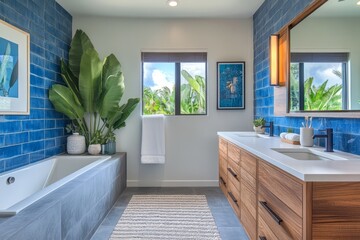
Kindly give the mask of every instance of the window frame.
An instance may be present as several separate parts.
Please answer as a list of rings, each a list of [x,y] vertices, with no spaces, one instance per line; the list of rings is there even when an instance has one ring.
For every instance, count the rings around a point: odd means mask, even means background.
[[[142,105],[141,114],[144,115],[144,63],[156,63],[154,62],[163,63],[174,63],[175,67],[175,90],[174,115],[164,115],[167,116],[208,116],[208,93],[207,76],[208,74],[207,52],[141,52],[141,67],[142,65],[141,73]],[[187,114],[182,114],[181,111],[181,63],[194,63],[198,62],[201,63],[205,63],[205,113]]]
[[[299,63],[299,110],[295,111],[304,111],[304,106],[305,102],[304,95],[304,85],[305,81],[304,76],[304,63],[341,63],[343,72],[342,73],[342,86],[346,86],[342,88],[342,110],[347,109],[348,105],[348,94],[349,90],[348,81],[348,71],[349,53],[345,52],[322,53],[314,52],[291,52],[290,64],[295,63]],[[290,90],[289,95],[290,97]]]

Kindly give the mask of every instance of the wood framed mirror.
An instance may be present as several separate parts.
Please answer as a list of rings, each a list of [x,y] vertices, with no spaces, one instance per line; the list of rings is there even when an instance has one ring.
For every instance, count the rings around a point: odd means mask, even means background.
[[[357,0],[340,1],[336,0],[315,0],[312,4],[279,31],[279,82],[285,82],[284,86],[274,88],[274,115],[279,116],[305,116],[351,118],[360,118],[360,46],[358,42],[360,35],[360,6],[356,6]]]

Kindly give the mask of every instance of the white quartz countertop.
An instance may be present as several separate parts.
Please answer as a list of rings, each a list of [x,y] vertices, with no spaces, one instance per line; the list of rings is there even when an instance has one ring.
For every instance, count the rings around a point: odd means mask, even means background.
[[[246,150],[256,156],[279,168],[303,181],[312,182],[334,182],[338,181],[347,182],[360,181],[360,156],[342,152],[336,151],[333,153],[326,153],[335,157],[347,159],[348,160],[298,160],[278,152],[272,149],[296,148],[311,149],[323,152],[325,148],[313,147],[309,148],[282,142],[279,137],[267,137],[269,136],[260,137],[253,132],[218,132],[219,136]]]

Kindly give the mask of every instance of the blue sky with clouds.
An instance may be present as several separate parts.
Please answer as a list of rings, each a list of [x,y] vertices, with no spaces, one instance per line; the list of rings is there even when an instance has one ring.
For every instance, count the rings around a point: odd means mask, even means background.
[[[341,72],[342,68],[342,64],[340,63],[305,63],[304,66],[304,79],[308,79],[310,77],[314,77],[314,82],[313,82],[315,86],[318,86],[324,82],[324,81],[329,80],[327,86],[331,86],[335,84],[342,84],[342,79],[337,76],[333,73],[333,70],[338,70]]]
[[[163,87],[163,86],[167,86],[172,91],[175,83],[175,63],[144,63],[143,68],[144,80],[144,86],[150,87],[153,90],[159,89]],[[205,77],[206,66],[205,63],[181,63],[181,69],[187,70],[192,76],[199,75]],[[186,83],[185,79],[181,78],[181,84]]]

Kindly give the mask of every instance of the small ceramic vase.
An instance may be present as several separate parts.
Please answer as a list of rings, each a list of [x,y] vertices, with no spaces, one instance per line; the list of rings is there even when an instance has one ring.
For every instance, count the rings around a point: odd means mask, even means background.
[[[72,135],[67,138],[67,150],[68,154],[82,154],[85,152],[86,148],[85,137],[81,135],[78,134],[80,133],[73,133]]]
[[[265,133],[265,128],[262,128],[262,126],[258,126],[258,127],[253,126],[254,131],[259,134],[261,134]]]
[[[96,155],[100,153],[101,151],[101,144],[90,144],[88,148],[88,153],[92,155]]]
[[[101,147],[101,154],[103,155],[107,154],[106,151],[106,144],[102,144]]]
[[[116,153],[116,142],[112,141],[107,143],[106,144],[106,154],[107,154],[111,155]]]

